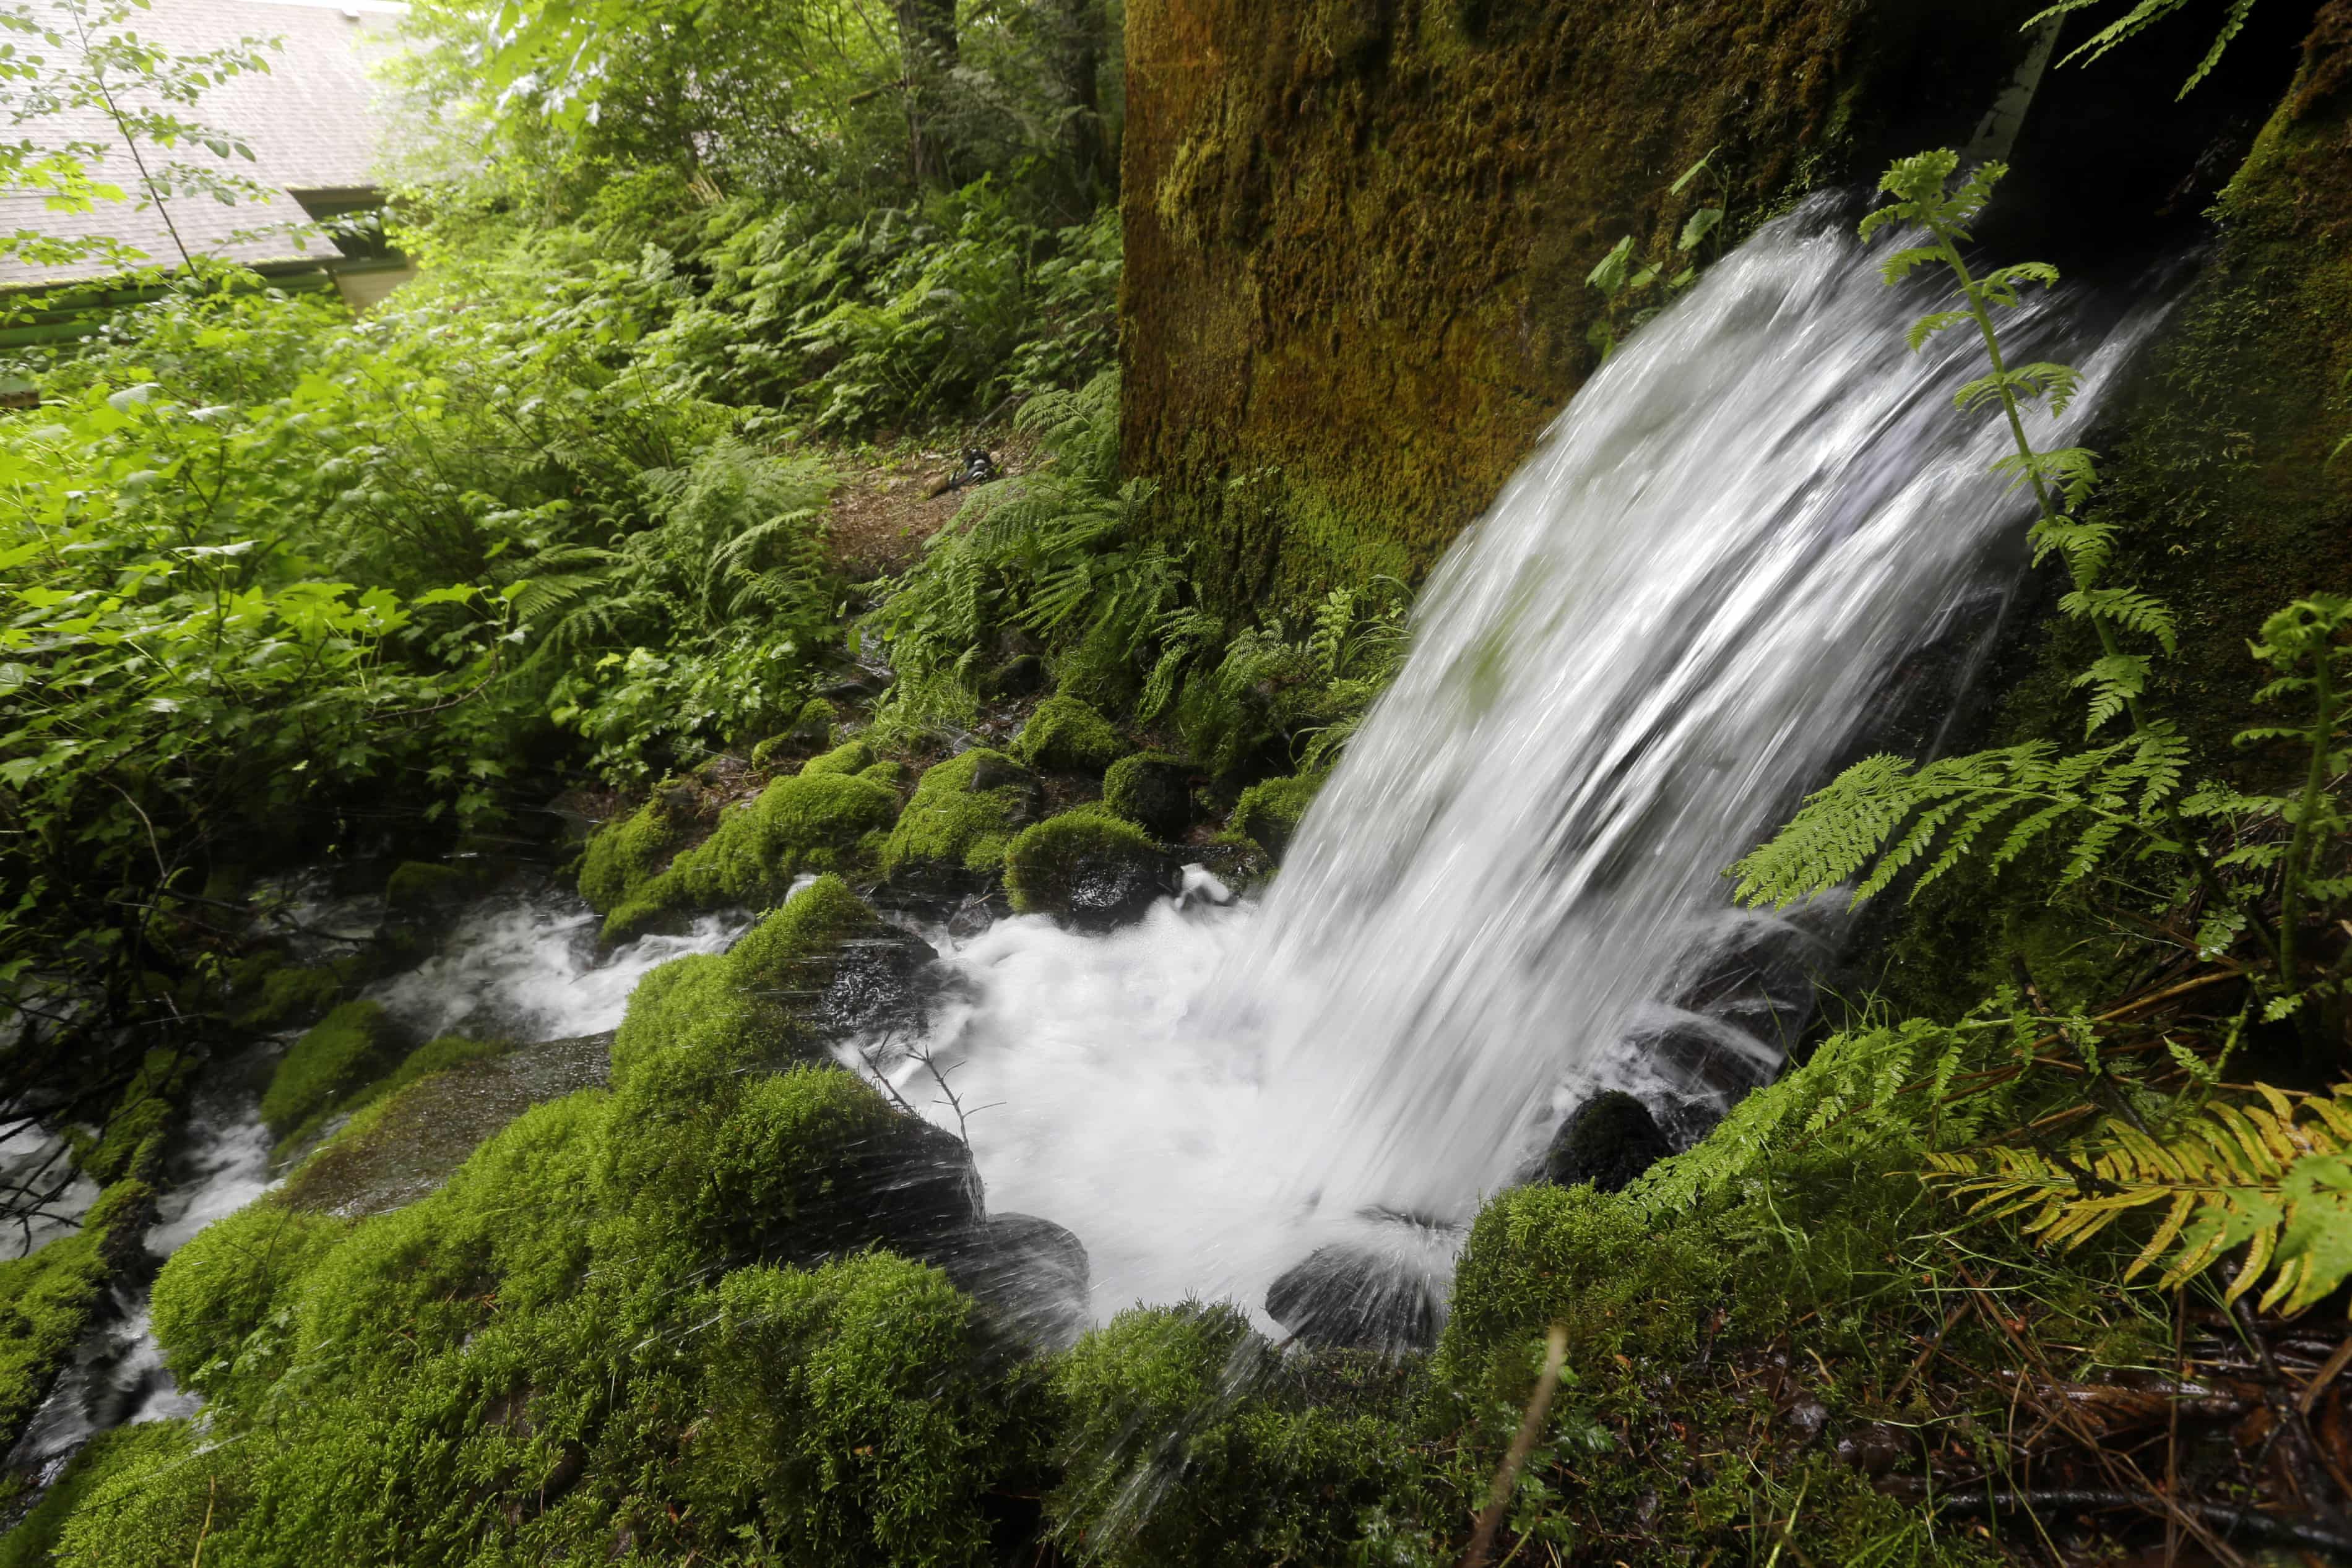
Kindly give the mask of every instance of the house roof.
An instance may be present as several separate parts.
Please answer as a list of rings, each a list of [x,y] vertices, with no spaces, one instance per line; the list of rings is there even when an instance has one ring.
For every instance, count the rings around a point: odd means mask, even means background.
[[[378,183],[376,164],[385,132],[382,87],[370,77],[370,66],[399,49],[399,5],[369,0],[342,5],[305,4],[299,0],[156,0],[125,26],[181,54],[219,48],[248,37],[282,40],[282,49],[265,51],[268,72],[242,74],[210,90],[185,117],[244,139],[256,159],[232,158],[223,167],[256,180],[271,193],[268,201],[225,205],[209,196],[182,195],[169,201],[170,217],[191,250],[251,264],[323,259],[333,248],[316,237],[304,248],[284,234],[231,244],[233,234],[305,218],[298,194],[366,192]],[[97,173],[134,198],[85,214],[52,213],[39,196],[0,195],[0,234],[29,230],[58,237],[112,235],[167,265],[177,256],[161,211],[138,209],[136,172],[130,151],[105,116],[93,112],[46,116],[21,128],[40,145],[88,140],[110,149]],[[100,260],[45,267],[0,259],[0,289],[83,281],[115,270]],[[210,152],[184,146],[159,153],[165,160],[207,162]]]

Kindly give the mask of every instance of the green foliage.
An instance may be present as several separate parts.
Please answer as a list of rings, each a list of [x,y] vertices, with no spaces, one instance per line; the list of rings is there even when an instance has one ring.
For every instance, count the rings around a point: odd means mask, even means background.
[[[96,1527],[95,1521],[112,1510],[95,1499],[121,1500],[152,1480],[159,1464],[178,1460],[188,1452],[188,1428],[184,1422],[166,1421],[123,1426],[93,1437],[43,1493],[30,1512],[0,1540],[0,1568],[50,1568],[68,1521],[82,1520],[79,1533],[86,1542]],[[108,1559],[111,1562],[132,1562],[128,1556]]]
[[[623,941],[651,928],[660,917],[684,911],[735,906],[759,908],[782,899],[797,875],[846,870],[871,860],[874,845],[896,820],[899,804],[895,791],[870,780],[840,772],[814,772],[774,780],[755,800],[725,812],[709,840],[678,855],[667,871],[641,885],[608,915],[603,931],[607,941]]]
[[[1588,275],[1585,285],[1600,294],[1604,307],[1588,329],[1587,339],[1604,362],[1614,353],[1623,334],[1654,316],[1667,299],[1696,281],[1701,263],[1700,254],[1710,235],[1717,235],[1727,215],[1729,189],[1720,172],[1714,167],[1712,150],[1674,180],[1666,193],[1676,196],[1705,175],[1716,188],[1716,204],[1692,208],[1683,224],[1674,246],[1677,256],[1690,258],[1669,277],[1665,275],[1673,261],[1643,262],[1638,255],[1638,236],[1625,235]],[[1659,302],[1636,310],[1635,306],[1657,288]]]
[[[260,981],[257,997],[236,1017],[239,1027],[263,1032],[313,1021],[333,1007],[341,995],[341,980],[331,967],[279,967],[269,970]]]
[[[1022,831],[1006,849],[1003,859],[1006,892],[1015,914],[1070,915],[1074,893],[1080,883],[1090,878],[1126,881],[1121,871],[1142,873],[1136,880],[1148,881],[1167,860],[1149,833],[1099,806],[1087,806],[1061,813]]]
[[[1041,796],[1035,779],[1008,756],[983,748],[975,748],[928,768],[921,777],[883,852],[883,867],[893,882],[914,878],[987,877],[995,874],[1013,835],[1034,818]]]
[[[2216,1103],[2188,1113],[2158,1135],[2109,1117],[2095,1134],[2057,1151],[2002,1146],[1927,1157],[1930,1176],[1989,1217],[2028,1216],[2024,1228],[2045,1244],[2071,1251],[2129,1214],[2163,1209],[2147,1246],[2124,1271],[2126,1281],[2162,1260],[2168,1264],[2157,1288],[2172,1290],[2242,1246],[2246,1251],[2223,1297],[2232,1301],[2269,1278],[2258,1308],[2300,1313],[2336,1290],[2352,1272],[2352,1086],[2340,1084],[2331,1094],[2292,1096],[2257,1083],[2261,1103]]]
[[[2080,59],[2090,64],[2167,16],[2186,8],[2190,0],[2136,0],[2127,12],[2099,29],[2067,55],[2062,65]],[[2185,98],[2215,68],[2225,50],[2248,21],[2257,0],[2227,0],[2227,7],[2220,30],[2209,50],[2180,88],[2178,97]],[[2026,29],[2093,7],[2101,0],[2062,0],[2029,18],[2022,26]]]
[[[394,1023],[380,1003],[358,1001],[340,1005],[294,1043],[277,1067],[260,1104],[263,1122],[281,1138],[328,1114],[392,1064],[400,1043]]]
[[[1059,695],[1046,699],[1032,714],[1014,743],[1013,753],[1025,765],[1046,771],[1099,775],[1131,747],[1102,715],[1073,695]]]

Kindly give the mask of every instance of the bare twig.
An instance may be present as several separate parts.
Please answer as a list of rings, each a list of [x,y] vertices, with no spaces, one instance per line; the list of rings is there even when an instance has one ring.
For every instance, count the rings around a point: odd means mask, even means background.
[[[1470,1544],[1459,1562],[1458,1568],[1485,1568],[1517,1479],[1540,1435],[1559,1380],[1566,1347],[1565,1325],[1554,1322],[1548,1331],[1545,1361],[1519,1428],[1493,1482],[1486,1507],[1480,1515]]]

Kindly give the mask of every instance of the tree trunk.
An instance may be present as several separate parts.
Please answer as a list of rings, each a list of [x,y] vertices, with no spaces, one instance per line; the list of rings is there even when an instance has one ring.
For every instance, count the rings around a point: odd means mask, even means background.
[[[906,86],[904,96],[908,131],[909,165],[913,179],[919,184],[941,182],[948,176],[947,151],[939,123],[944,79],[958,62],[960,47],[955,0],[895,0],[900,36]]]
[[[1089,204],[1114,181],[1099,98],[1098,79],[1106,46],[1107,14],[1103,0],[1054,0],[1043,10],[1050,34],[1048,54],[1064,114],[1063,146],[1076,190]]]

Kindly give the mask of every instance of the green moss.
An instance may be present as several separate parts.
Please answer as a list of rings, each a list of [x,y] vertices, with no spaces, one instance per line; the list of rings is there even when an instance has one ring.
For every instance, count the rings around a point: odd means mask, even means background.
[[[342,980],[331,967],[271,967],[258,979],[253,998],[235,1018],[236,1026],[245,1030],[265,1032],[313,1022],[333,1008],[342,994]]]
[[[875,1253],[806,1272],[756,1268],[733,1273],[713,1291],[705,1363],[709,1414],[691,1451],[686,1490],[713,1516],[757,1518],[763,1537],[783,1548],[784,1561],[874,1564],[984,1563],[991,1554],[983,1498],[1024,1445],[1019,1400],[976,1375],[984,1349],[968,1301],[935,1270]]]
[[[853,739],[804,763],[799,771],[803,775],[823,774],[861,774],[875,764],[875,758],[871,747],[862,739]]]
[[[389,1016],[379,1003],[362,1001],[341,1005],[298,1040],[278,1066],[261,1103],[262,1120],[279,1137],[330,1112],[346,1097],[362,1089],[392,1064],[400,1041]]]
[[[626,900],[638,886],[650,879],[688,836],[688,824],[678,820],[666,795],[659,791],[631,816],[608,824],[589,840],[582,861],[577,887],[583,898],[600,914],[608,913]]]
[[[1034,779],[1008,756],[977,747],[926,770],[883,851],[884,870],[893,882],[913,879],[959,880],[994,874],[1013,835],[1034,818],[1041,794]]]
[[[212,1399],[257,1392],[284,1373],[290,1346],[290,1320],[299,1285],[315,1264],[350,1231],[349,1222],[292,1207],[271,1195],[204,1228],[172,1255],[154,1281],[151,1309],[152,1328],[178,1383]]]
[[[152,1181],[157,1173],[168,1137],[198,1066],[197,1059],[183,1051],[161,1049],[149,1052],[118,1100],[98,1137],[77,1139],[76,1159],[83,1174],[103,1186],[134,1176]]]
[[[78,1231],[49,1242],[24,1258],[0,1262],[0,1443],[13,1445],[85,1330],[122,1249],[135,1247],[152,1202],[152,1191],[144,1182],[126,1179],[107,1189],[85,1216]]]
[[[464,866],[408,861],[396,867],[387,882],[383,897],[392,910],[414,914],[428,913],[466,900],[479,887],[481,879],[475,869]]]
[[[771,769],[791,756],[824,752],[836,744],[835,726],[839,716],[835,705],[822,697],[813,697],[804,704],[792,726],[784,732],[762,741],[753,749],[751,759],[755,768]]]
[[[803,995],[823,989],[832,977],[832,956],[845,940],[884,936],[890,929],[838,876],[825,875],[817,879],[741,937],[727,955],[728,968],[736,985],[772,996]]]
[[[1265,780],[1243,791],[1229,820],[1229,831],[1256,843],[1273,861],[1281,861],[1323,781],[1322,777],[1302,775]]]
[[[1028,766],[1046,771],[1097,775],[1132,747],[1099,712],[1074,695],[1059,695],[1047,699],[1034,711],[1014,743],[1014,755]]]
[[[1240,1568],[1271,1562],[1349,1562],[1368,1511],[1394,1501],[1411,1457],[1396,1402],[1380,1397],[1315,1399],[1301,1380],[1291,1378],[1237,1308],[1195,1305],[1127,1312],[1084,1339],[1052,1367],[1066,1479],[1048,1502],[1058,1536],[1085,1543],[1088,1560],[1114,1568]]]
[[[904,781],[906,770],[900,763],[890,760],[881,760],[861,770],[857,776],[869,781],[895,789]]]
[[[778,779],[750,804],[727,812],[710,839],[678,856],[667,871],[646,884],[607,917],[603,932],[606,941],[625,941],[683,912],[734,906],[759,907],[781,898],[799,874],[851,870],[869,862],[868,838],[890,828],[899,806],[895,790],[853,775],[822,772]]]
[[[1006,891],[1015,913],[1068,915],[1074,912],[1074,897],[1084,897],[1087,882],[1105,896],[1122,903],[1149,898],[1166,858],[1148,832],[1097,805],[1065,812],[1026,829],[1014,838],[1004,854]]]
[[[172,1545],[182,1531],[168,1525],[159,1531],[152,1514],[162,1493],[187,1490],[171,1473],[192,1458],[194,1446],[188,1422],[173,1420],[121,1427],[98,1435],[86,1445],[23,1521],[0,1541],[0,1568],[50,1568],[67,1563],[105,1563],[110,1568],[152,1564],[183,1568],[187,1559]],[[211,1490],[208,1474],[196,1479],[195,1495],[201,1501]],[[202,1529],[201,1514],[185,1528]],[[73,1527],[69,1544],[65,1539],[69,1521]]]
[[[1139,752],[1113,762],[1105,776],[1102,803],[1107,810],[1166,841],[1180,837],[1192,818],[1187,765],[1180,758],[1160,752]]]

